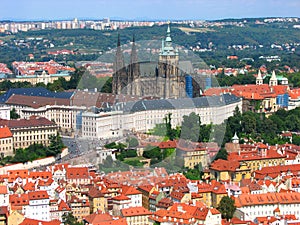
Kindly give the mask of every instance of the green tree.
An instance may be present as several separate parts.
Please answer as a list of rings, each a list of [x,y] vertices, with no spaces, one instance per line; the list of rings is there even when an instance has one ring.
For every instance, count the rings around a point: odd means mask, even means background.
[[[232,219],[234,213],[236,209],[235,205],[235,201],[228,196],[224,196],[221,200],[217,208],[220,212],[222,216],[222,218],[227,220]]]
[[[20,118],[20,115],[17,113],[15,108],[13,108],[10,112],[10,118],[12,119],[16,119]]]
[[[200,128],[201,123],[200,118],[200,116],[193,112],[187,116],[183,116],[183,120],[181,128],[181,133],[180,137],[183,139],[190,140],[194,142],[196,142],[199,140]]]
[[[242,120],[242,126],[243,130],[246,134],[250,134],[255,132],[256,130],[256,120],[255,116],[251,113],[250,113],[243,115]]]
[[[158,147],[154,147],[149,145],[147,146],[146,146],[143,152],[143,157],[150,159],[158,159],[158,160],[162,158],[161,149]]]
[[[139,145],[139,143],[137,139],[138,138],[133,137],[129,137],[127,141],[128,141],[128,147],[130,148],[135,147]]]
[[[215,160],[221,159],[226,160],[227,160],[228,156],[228,153],[225,148],[221,148],[216,155],[214,159]]]
[[[50,141],[49,148],[48,146],[47,156],[54,156],[61,152],[61,151],[64,146],[61,136],[57,133],[56,135],[52,135],[49,137]]]
[[[62,220],[65,225],[82,225],[85,223],[79,222],[78,221],[74,215],[72,214],[74,213],[64,213],[62,217]]]

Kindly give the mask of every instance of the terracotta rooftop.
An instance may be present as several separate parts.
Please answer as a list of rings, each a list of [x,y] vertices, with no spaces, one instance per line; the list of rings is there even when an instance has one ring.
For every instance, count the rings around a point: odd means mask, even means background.
[[[1,127],[0,128],[0,139],[4,138],[8,138],[13,137],[13,136],[10,130],[7,126],[3,126]]]

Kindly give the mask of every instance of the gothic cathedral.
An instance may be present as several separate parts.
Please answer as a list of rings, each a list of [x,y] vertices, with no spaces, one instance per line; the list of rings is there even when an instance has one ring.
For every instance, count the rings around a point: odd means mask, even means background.
[[[138,62],[138,54],[134,38],[133,39],[129,66],[125,66],[124,59],[120,43],[120,38],[118,35],[118,40],[115,60],[114,65],[114,71],[112,85],[113,94],[123,94],[142,97],[151,96],[162,98],[175,98],[186,97],[186,78],[185,80],[186,73],[180,70],[179,69],[179,51],[173,47],[171,37],[170,26],[168,26],[166,38],[162,42],[161,49],[160,49],[158,62],[155,63],[151,62]]]

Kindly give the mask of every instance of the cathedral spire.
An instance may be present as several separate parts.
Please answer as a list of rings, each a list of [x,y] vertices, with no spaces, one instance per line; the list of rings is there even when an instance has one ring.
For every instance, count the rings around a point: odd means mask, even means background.
[[[125,66],[123,54],[121,47],[120,38],[120,34],[118,34],[117,46],[115,58],[114,67],[113,81],[112,90],[114,94],[120,94],[122,90],[126,85],[126,83],[125,79],[127,79],[126,69]]]

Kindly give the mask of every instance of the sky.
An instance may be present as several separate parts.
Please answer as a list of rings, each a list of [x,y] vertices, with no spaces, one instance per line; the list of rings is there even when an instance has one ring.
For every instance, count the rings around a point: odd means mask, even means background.
[[[0,20],[52,20],[71,19],[75,18],[82,19],[101,19],[106,18],[136,20],[161,20],[181,20],[188,19],[211,20],[229,18],[242,18],[265,17],[300,17],[300,0],[50,0],[0,0]]]

